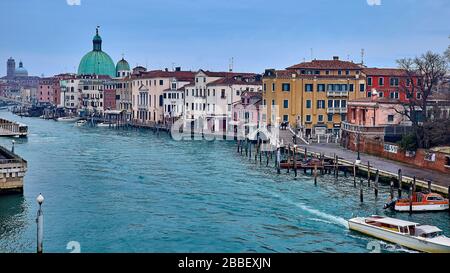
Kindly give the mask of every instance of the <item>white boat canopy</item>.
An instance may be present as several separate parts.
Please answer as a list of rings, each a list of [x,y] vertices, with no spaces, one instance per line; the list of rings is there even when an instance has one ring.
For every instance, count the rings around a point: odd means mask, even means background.
[[[381,223],[389,225],[405,227],[408,226],[414,226],[418,225],[418,223],[407,221],[397,219],[393,218],[385,217],[380,217],[374,216],[372,217],[368,217],[367,220]]]
[[[442,232],[442,230],[435,226],[425,225],[421,225],[416,227],[416,230],[426,234],[437,232]]]

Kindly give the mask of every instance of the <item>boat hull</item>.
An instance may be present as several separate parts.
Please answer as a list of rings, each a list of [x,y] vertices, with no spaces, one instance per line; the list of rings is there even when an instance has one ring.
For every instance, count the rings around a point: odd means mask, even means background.
[[[450,245],[443,245],[434,243],[420,238],[414,237],[407,235],[384,229],[371,226],[362,222],[359,222],[351,220],[348,221],[349,229],[360,232],[367,235],[386,241],[400,245],[411,249],[429,253],[450,253]]]
[[[412,211],[441,211],[448,210],[449,208],[449,204],[427,204],[413,203],[412,207]],[[402,212],[407,212],[411,209],[410,208],[409,204],[396,204],[394,209],[397,211]]]

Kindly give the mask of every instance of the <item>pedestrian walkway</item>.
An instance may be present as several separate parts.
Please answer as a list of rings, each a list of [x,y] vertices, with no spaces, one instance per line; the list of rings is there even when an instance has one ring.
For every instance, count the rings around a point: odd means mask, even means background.
[[[372,169],[379,169],[394,174],[398,173],[401,168],[403,176],[411,177],[411,178],[415,176],[418,180],[426,181],[430,180],[433,184],[447,188],[450,186],[450,175],[436,171],[422,168],[412,165],[375,156],[363,153],[360,153],[361,164],[366,164],[369,162]],[[351,162],[355,162],[357,157],[357,152],[352,151],[344,148],[335,143],[313,143],[306,145],[297,139],[297,145],[302,148],[306,147],[309,152],[319,153],[332,158],[336,155],[341,159]],[[288,130],[280,131],[280,141],[282,140],[284,145],[293,145],[292,133]]]
[[[396,161],[386,159],[367,154],[360,153],[361,164],[366,164],[370,161],[371,168],[387,171],[393,173],[397,173],[400,168],[404,176],[415,177],[420,180],[426,181],[427,180],[431,180],[433,184],[435,184],[446,187],[450,186],[450,175],[449,175],[432,170],[426,169]],[[306,146],[310,152],[322,153],[329,156],[333,156],[335,154],[341,158],[348,161],[353,162],[357,159],[357,152],[346,149],[336,144],[323,144],[313,144]]]

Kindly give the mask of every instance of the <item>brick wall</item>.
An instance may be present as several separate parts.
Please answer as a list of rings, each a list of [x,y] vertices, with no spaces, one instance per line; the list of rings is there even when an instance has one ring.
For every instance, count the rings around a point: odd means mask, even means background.
[[[450,164],[447,160],[450,155],[438,152],[429,152],[435,154],[435,161],[430,161],[425,159],[426,155],[429,154],[428,150],[422,149],[418,149],[415,154],[411,156],[407,156],[405,151],[400,149],[399,145],[394,143],[386,143],[381,140],[377,140],[360,136],[360,151],[369,154],[389,159],[417,166],[421,168],[425,168],[434,170],[449,174],[450,174],[450,166],[448,167],[444,164]],[[351,150],[357,151],[357,146],[356,135],[350,133],[342,142],[345,147]],[[385,144],[391,145],[391,151],[394,151],[396,146],[398,148],[396,152],[390,152],[385,150]]]

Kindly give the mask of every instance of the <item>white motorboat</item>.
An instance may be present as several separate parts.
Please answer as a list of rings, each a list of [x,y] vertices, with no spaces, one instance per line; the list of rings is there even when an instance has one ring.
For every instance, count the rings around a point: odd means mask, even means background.
[[[424,252],[433,253],[450,253],[450,238],[443,235],[442,230],[434,226],[422,225],[416,223],[388,217],[379,216],[375,215],[370,217],[358,217],[348,220],[349,228],[356,231],[396,244],[412,249]]]
[[[74,124],[77,126],[83,126],[88,122],[85,120],[79,120]]]
[[[61,117],[57,118],[57,121],[62,122],[75,122],[79,120],[81,118],[77,117]]]
[[[99,123],[98,122],[97,127],[110,127],[113,125],[109,123],[105,123],[101,122],[103,123]]]

